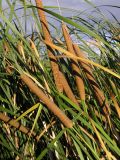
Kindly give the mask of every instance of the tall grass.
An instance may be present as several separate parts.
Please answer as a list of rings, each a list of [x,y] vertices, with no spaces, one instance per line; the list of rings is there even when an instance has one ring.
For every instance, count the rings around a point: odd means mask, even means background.
[[[17,9],[17,0],[12,1],[6,0],[8,6],[8,10],[3,9],[2,3],[0,3],[0,146],[1,150],[0,155],[0,159],[45,159],[73,160],[100,159],[117,160],[120,156],[120,80],[120,58],[119,54],[120,48],[120,42],[118,29],[119,25],[118,21],[113,15],[115,23],[111,23],[109,20],[102,17],[101,12],[97,10],[101,18],[89,17],[89,21],[85,19],[83,13],[70,17],[65,17],[50,10],[58,7],[44,8],[41,0],[36,0],[34,5],[26,1],[20,1],[21,6]],[[54,22],[49,22],[49,16],[53,17],[53,19],[59,22],[62,28],[56,36],[53,30],[59,30]],[[26,33],[27,29],[30,29],[30,24],[32,27],[31,33]],[[22,11],[24,15],[20,18],[18,13]]]

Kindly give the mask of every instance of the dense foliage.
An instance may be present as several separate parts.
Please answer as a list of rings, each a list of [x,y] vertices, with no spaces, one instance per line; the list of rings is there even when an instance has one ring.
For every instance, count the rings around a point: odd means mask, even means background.
[[[84,15],[81,13],[71,17],[65,17],[50,10],[58,7],[43,8],[41,0],[36,0],[36,5],[32,5],[29,1],[19,1],[20,8],[17,0],[12,1],[6,0],[6,4],[8,5],[8,9],[3,9],[3,4],[0,0],[0,149],[0,159],[40,159],[51,160],[55,159],[62,160],[70,160],[79,159],[84,160],[88,159],[93,160],[106,159],[111,160],[119,159],[120,155],[120,79],[120,35],[119,22],[113,15],[114,23],[112,23],[98,12],[99,18]],[[46,19],[45,13],[47,13],[48,22]],[[54,21],[49,20],[50,15]],[[22,11],[23,16],[19,17]]]

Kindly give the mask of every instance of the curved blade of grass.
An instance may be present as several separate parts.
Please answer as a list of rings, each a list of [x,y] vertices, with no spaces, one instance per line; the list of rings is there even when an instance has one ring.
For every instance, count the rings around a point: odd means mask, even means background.
[[[75,133],[74,133],[69,130],[68,131],[72,137],[72,139],[74,139],[78,144],[81,149],[84,153],[84,155],[85,153],[87,157],[91,160],[93,160],[93,157],[90,155],[90,154],[86,148],[83,144],[83,141],[82,143],[78,137],[77,137]],[[98,155],[97,157],[94,157],[95,159],[99,160],[99,159]]]
[[[59,96],[64,100],[74,107],[76,110],[81,111],[80,107],[78,106],[67,97],[63,94],[61,93],[59,93]]]
[[[29,113],[33,111],[34,110],[39,107],[40,103],[38,103],[34,105],[26,111],[15,120],[15,122],[19,121],[21,119]]]
[[[44,149],[37,158],[36,160],[42,160],[45,155],[46,155],[50,148],[51,149],[53,147],[55,142],[59,139],[60,139],[60,138],[67,129],[65,127],[64,129],[59,132],[59,133],[50,144],[48,144],[47,148]]]
[[[0,106],[0,113],[2,111],[8,113],[12,115],[15,115],[15,113],[14,113],[10,110],[6,108],[5,108],[2,106]]]
[[[73,127],[73,129],[78,136],[83,142],[91,151],[95,157],[95,158],[99,160],[99,156],[97,154],[94,150],[86,141],[79,133],[78,131],[77,133],[77,129],[76,131]]]
[[[0,140],[1,138],[0,144],[2,144],[2,145],[6,147],[4,148],[6,148],[10,151],[15,153],[16,155],[20,155],[18,151],[14,148],[13,147],[13,146],[9,144],[5,138],[4,139],[3,135],[0,134]],[[2,141],[3,142],[1,142],[1,141]]]
[[[101,136],[108,145],[111,149],[112,148],[120,157],[120,150],[115,141],[111,139],[111,138],[103,129],[103,128],[94,121],[92,119],[92,122],[97,129],[101,132]],[[114,146],[114,147],[113,148],[113,146]]]
[[[10,88],[8,87],[9,86],[4,84],[4,86],[2,82],[1,81],[0,86],[1,88],[5,94],[11,105],[14,109],[18,109],[17,108],[14,104],[11,98],[12,97],[10,92]]]
[[[13,1],[12,4],[11,4],[9,0],[7,0],[7,4],[9,5],[10,12],[9,13],[9,17],[8,21],[10,21],[11,23],[14,13],[15,13],[14,10],[16,2],[16,0]],[[6,28],[6,32],[5,30],[6,36],[8,34],[9,30],[9,24]]]
[[[29,43],[24,39],[23,35],[19,32],[17,30],[14,26],[15,25],[11,25],[13,24],[4,16],[2,12],[0,12],[0,16],[7,25],[11,28],[13,32],[21,38],[22,41],[23,39],[23,42],[28,46],[26,47],[30,48]]]
[[[38,108],[39,106],[36,117],[35,118],[32,128],[30,132],[30,134],[28,140],[28,142],[30,138],[34,129],[38,119],[41,113],[43,107],[42,104],[37,103],[39,104]]]
[[[94,130],[100,142],[101,146],[105,152],[107,156],[108,160],[113,160],[111,159],[116,160],[118,160],[111,154],[112,153],[108,151],[105,144],[102,139],[94,124],[91,118],[91,122]]]
[[[0,95],[0,101],[5,103],[8,104],[9,104],[9,101],[8,100],[4,98]]]
[[[73,142],[75,146],[77,151],[80,158],[80,160],[85,160],[80,148],[76,141],[73,139]]]

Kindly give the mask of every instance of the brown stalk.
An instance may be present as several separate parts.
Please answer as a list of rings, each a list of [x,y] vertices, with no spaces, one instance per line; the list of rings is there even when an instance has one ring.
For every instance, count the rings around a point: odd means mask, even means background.
[[[66,81],[67,86],[64,85],[61,79],[61,71],[60,73],[59,68],[58,66],[56,57],[53,55],[52,51],[55,51],[52,48],[48,47],[47,46],[48,51],[48,55],[51,61],[51,66],[55,82],[56,86],[58,90],[58,91],[63,92],[63,90],[64,90],[66,94],[71,100],[76,99],[73,97],[75,95],[72,93],[73,96],[72,96],[69,97],[70,94],[67,92],[66,91],[66,90],[70,90],[70,89],[69,85],[65,79],[65,78],[64,76],[65,83]],[[38,9],[38,13],[42,28],[45,40],[46,40],[51,43],[52,43],[52,39],[50,34],[48,26],[48,22],[47,22],[45,14],[43,10],[43,7],[42,0],[34,0],[36,1],[36,5]],[[72,97],[74,98],[71,98]]]
[[[82,79],[80,74],[80,70],[77,60],[73,60],[72,58],[71,62],[74,76],[75,76],[76,83],[78,90],[79,95],[81,100],[85,100],[85,90],[84,83]],[[68,51],[74,54],[75,56],[75,52],[73,48],[73,43],[71,39],[66,25],[63,23],[62,26],[63,33],[64,37],[67,47]]]
[[[63,73],[60,72],[61,80],[63,87],[64,85],[64,90],[66,94],[72,102],[73,102],[77,105],[79,106],[79,105],[70,87],[68,83],[63,74]]]
[[[86,62],[84,62],[80,61],[80,63],[84,70],[87,78],[89,82],[93,88],[93,91],[96,97],[96,98],[98,101],[101,107],[102,106],[103,106],[103,103],[105,107],[103,107],[103,112],[104,110],[105,115],[109,116],[108,115],[108,114],[110,111],[109,106],[107,102],[105,102],[105,98],[103,92],[100,90],[98,85],[95,79],[94,78],[93,74],[92,73],[92,69],[90,65]],[[80,48],[77,46],[79,45],[73,44],[73,46],[77,56],[82,58],[86,58],[83,52],[81,52]]]
[[[30,133],[30,129],[29,129],[22,125],[18,122],[16,122],[16,120],[11,119],[6,115],[2,113],[0,113],[0,120],[1,120],[10,125],[16,128],[22,132],[28,135],[29,137]],[[34,136],[36,139],[37,141],[38,136],[37,138],[36,133],[34,132],[32,132],[32,136]],[[36,136],[36,137],[35,137],[35,136]]]
[[[51,48],[49,47],[47,47],[48,55],[50,59],[52,71],[53,73],[55,83],[58,90],[58,91],[62,92],[63,91],[63,87],[61,83],[60,78],[59,71],[60,73],[59,68],[57,62],[57,60],[53,53],[51,53],[55,51]],[[45,12],[44,14],[42,0],[35,0],[38,12],[39,17],[41,24],[45,40],[47,40],[47,41],[52,43],[52,39],[49,31],[48,24],[48,23],[46,19]]]
[[[54,114],[55,115],[59,118],[64,125],[69,128],[72,128],[73,124],[71,120],[60,110],[56,104],[49,99],[47,95],[45,95],[41,89],[26,75],[25,74],[21,74],[20,77],[24,83],[28,86],[31,91],[32,92],[40,99],[45,103],[49,110],[53,112]]]

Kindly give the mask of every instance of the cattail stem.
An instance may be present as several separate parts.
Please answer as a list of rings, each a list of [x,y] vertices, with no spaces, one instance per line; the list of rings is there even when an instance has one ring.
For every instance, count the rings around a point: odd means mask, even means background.
[[[60,72],[60,75],[63,86],[64,91],[69,99],[77,105],[79,106],[79,105],[70,87],[66,79],[63,74],[63,73]]]
[[[25,74],[21,74],[20,77],[24,83],[28,86],[31,91],[32,92],[40,99],[45,103],[49,110],[53,112],[54,114],[55,115],[59,118],[64,125],[69,128],[72,128],[73,124],[71,120],[58,108],[56,104],[49,99],[48,96],[46,96],[42,90],[26,75]]]
[[[63,86],[63,84],[61,80],[61,73],[59,69],[59,67],[57,63],[57,59],[56,58],[52,52],[54,52],[54,50],[52,48],[48,47],[47,46],[48,50],[48,55],[50,59],[52,72],[53,74],[55,83],[57,88],[59,92],[63,92],[64,89],[65,92],[67,96],[68,94],[68,97],[72,100],[75,98],[73,98],[71,99],[71,96],[69,97],[70,94],[69,95],[67,91],[66,93],[66,91],[68,87],[64,86],[66,85]],[[36,5],[38,9],[38,13],[42,28],[45,40],[46,40],[51,43],[52,43],[52,39],[50,34],[48,26],[48,22],[47,22],[45,14],[43,8],[42,0],[36,0]],[[65,80],[67,84],[67,86],[69,86],[66,80],[65,79],[65,76],[64,79]],[[74,100],[73,102],[75,102]],[[70,90],[70,87],[69,88]]]
[[[107,115],[108,117],[108,114],[110,111],[108,103],[106,102],[105,101],[105,97],[103,93],[100,89],[92,73],[92,70],[90,65],[86,62],[84,62],[80,61],[80,63],[83,68],[87,78],[89,82],[93,88],[93,91],[96,97],[96,98],[100,105],[101,106],[105,103],[104,108],[103,106],[103,110],[106,116]],[[80,48],[77,46],[79,45],[73,44],[73,46],[77,56],[82,58],[86,58],[83,52],[81,52]]]
[[[63,87],[60,80],[59,69],[57,62],[57,60],[53,53],[51,53],[55,51],[51,48],[49,47],[47,47],[48,55],[50,59],[51,65],[51,67],[55,83],[56,86],[59,92],[62,92],[63,91]],[[36,5],[38,9],[38,14],[41,24],[45,40],[47,40],[47,41],[52,43],[52,39],[50,34],[48,24],[43,8],[42,0],[34,0],[36,1]]]
[[[75,76],[76,83],[78,91],[80,98],[80,99],[85,101],[85,90],[84,83],[81,77],[80,72],[80,68],[79,68],[77,60],[71,60],[72,67],[74,76]],[[73,44],[70,36],[66,25],[63,23],[62,26],[63,33],[64,37],[67,47],[68,51],[74,54],[75,55],[76,55],[74,50],[73,48]]]
[[[6,115],[2,113],[0,113],[0,120],[5,121],[3,122],[7,123],[12,126],[16,128],[20,131],[28,135],[29,137],[30,133],[30,129],[29,129],[22,125],[18,122],[16,122],[16,120],[11,119]],[[38,137],[37,137],[35,132],[32,132],[32,137],[33,135],[36,139],[37,141]]]

